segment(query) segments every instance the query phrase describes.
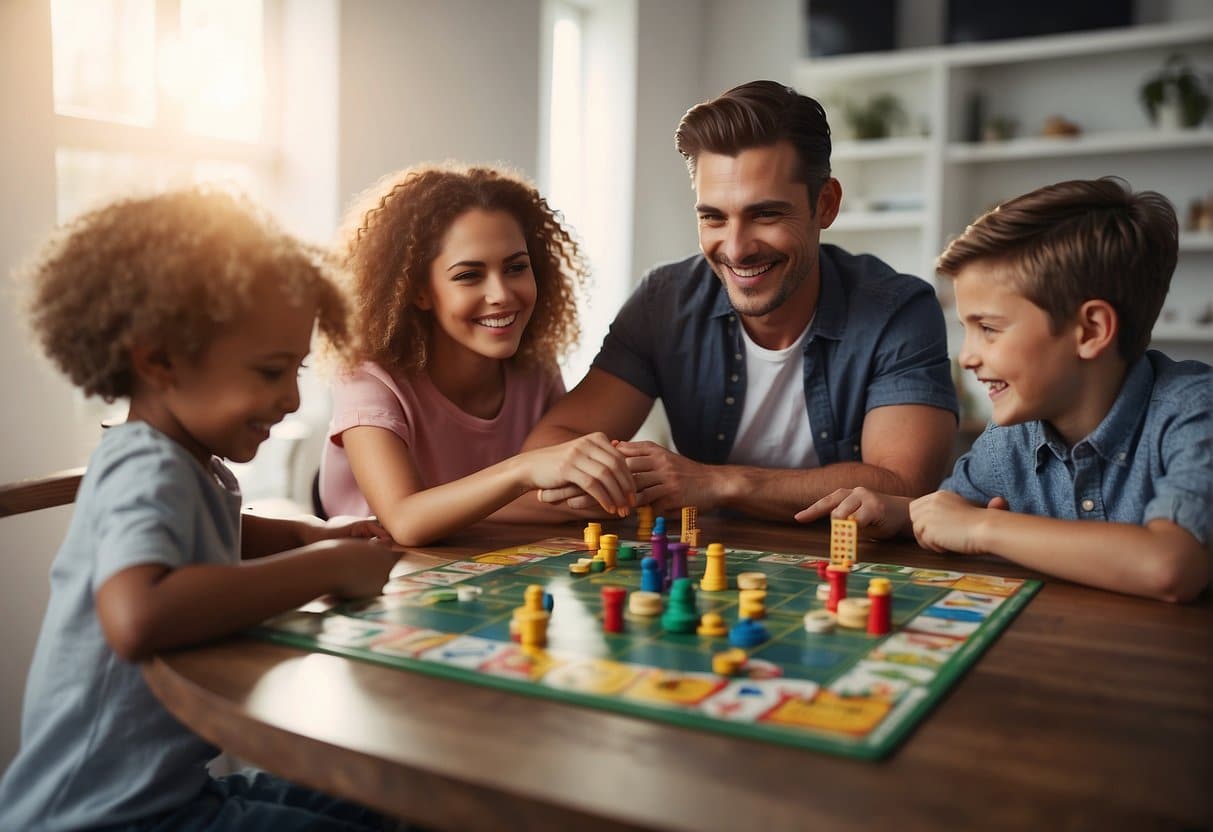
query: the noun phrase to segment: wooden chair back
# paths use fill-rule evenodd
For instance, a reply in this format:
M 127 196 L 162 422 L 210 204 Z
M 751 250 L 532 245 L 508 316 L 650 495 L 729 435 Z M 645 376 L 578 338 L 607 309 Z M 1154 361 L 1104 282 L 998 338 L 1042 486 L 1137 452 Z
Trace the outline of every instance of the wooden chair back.
M 4 517 L 73 503 L 86 468 L 81 467 L 62 471 L 40 478 L 25 480 L 10 484 L 0 485 L 0 517 Z

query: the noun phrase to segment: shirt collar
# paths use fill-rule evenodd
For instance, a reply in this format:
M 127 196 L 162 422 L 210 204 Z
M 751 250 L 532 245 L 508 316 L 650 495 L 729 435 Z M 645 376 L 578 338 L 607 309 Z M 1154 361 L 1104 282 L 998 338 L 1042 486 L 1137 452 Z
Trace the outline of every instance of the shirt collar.
M 1089 445 L 1104 460 L 1123 466 L 1128 464 L 1132 444 L 1137 433 L 1137 425 L 1146 414 L 1154 383 L 1154 371 L 1147 357 L 1142 355 L 1128 371 L 1113 405 L 1092 433 L 1079 442 Z M 1038 420 L 1029 425 L 1030 442 L 1034 449 L 1037 470 L 1045 462 L 1045 452 L 1051 452 L 1058 460 L 1067 461 L 1070 451 L 1064 441 L 1052 427 Z

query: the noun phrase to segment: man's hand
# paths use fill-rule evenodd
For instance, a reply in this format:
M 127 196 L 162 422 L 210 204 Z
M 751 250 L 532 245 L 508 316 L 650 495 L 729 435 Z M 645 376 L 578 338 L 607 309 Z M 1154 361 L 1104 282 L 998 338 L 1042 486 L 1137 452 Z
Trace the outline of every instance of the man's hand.
M 618 448 L 626 458 L 635 482 L 638 505 L 653 505 L 655 511 L 660 513 L 686 506 L 696 506 L 702 512 L 714 510 L 722 503 L 717 488 L 717 476 L 713 466 L 698 463 L 649 441 L 635 442 L 619 442 Z
M 887 539 L 909 530 L 908 498 L 887 495 L 862 487 L 837 489 L 796 514 L 793 518 L 802 523 L 812 522 L 828 515 L 837 518 L 852 518 L 856 520 L 858 528 L 871 538 Z

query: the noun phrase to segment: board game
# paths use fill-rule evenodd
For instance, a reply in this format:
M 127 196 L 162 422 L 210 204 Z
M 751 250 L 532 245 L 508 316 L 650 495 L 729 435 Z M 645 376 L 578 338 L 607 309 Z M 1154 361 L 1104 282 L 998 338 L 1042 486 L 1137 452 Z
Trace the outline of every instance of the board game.
M 274 617 L 252 632 L 258 638 L 404 669 L 710 731 L 866 759 L 877 759 L 889 753 L 978 659 L 1040 587 L 1039 581 L 872 563 L 854 563 L 845 579 L 848 596 L 863 596 L 872 578 L 884 578 L 892 588 L 891 630 L 882 636 L 840 627 L 826 633 L 808 632 L 805 614 L 826 606 L 818 591 L 822 556 L 726 548 L 729 589 L 711 592 L 700 589 L 706 558 L 701 554 L 688 560 L 698 613 L 718 613 L 726 623 L 737 623 L 740 593 L 733 578 L 741 572 L 765 574 L 765 642 L 748 648 L 737 676 L 713 672 L 713 657 L 730 649 L 728 637 L 664 631 L 661 616 L 623 615 L 621 633 L 603 631 L 603 588 L 612 585 L 638 591 L 648 543 L 631 542 L 636 558 L 583 576 L 571 574 L 570 567 L 593 552 L 582 539 L 554 538 L 531 544 L 508 547 L 431 569 L 392 577 L 381 597 L 316 611 L 305 608 Z M 551 615 L 544 647 L 524 646 L 511 638 L 510 621 L 532 585 L 541 586 Z

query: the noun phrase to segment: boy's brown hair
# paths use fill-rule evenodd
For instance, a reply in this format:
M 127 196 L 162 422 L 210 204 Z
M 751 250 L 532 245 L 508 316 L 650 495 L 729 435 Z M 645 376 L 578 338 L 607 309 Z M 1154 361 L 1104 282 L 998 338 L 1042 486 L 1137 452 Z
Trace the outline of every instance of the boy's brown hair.
M 54 364 L 87 395 L 99 395 L 108 401 L 132 395 L 134 379 L 129 350 L 135 343 L 178 353 L 193 361 L 223 328 L 250 310 L 250 289 L 257 280 L 271 279 L 282 287 L 288 299 L 310 297 L 318 304 L 318 328 L 337 352 L 347 343 L 347 306 L 332 265 L 320 249 L 306 245 L 284 232 L 246 198 L 201 185 L 151 196 L 120 199 L 81 215 L 59 228 L 28 263 L 14 274 L 21 283 L 33 335 Z
M 694 106 L 684 114 L 675 133 L 675 147 L 685 159 L 691 179 L 695 178 L 697 157 L 703 152 L 734 156 L 747 149 L 770 146 L 786 139 L 795 147 L 799 163 L 796 181 L 808 184 L 810 205 L 815 209 L 818 192 L 830 176 L 831 137 L 826 114 L 819 102 L 785 85 L 770 80 L 759 80 L 736 86 L 714 98 Z
M 1115 176 L 1095 180 L 1071 180 L 1043 187 L 1005 202 L 977 218 L 960 236 L 952 240 L 936 262 L 937 271 L 954 279 L 965 266 L 980 260 L 1004 265 L 1018 291 L 1048 314 L 1054 334 L 1074 317 L 1082 303 L 1097 298 L 1111 303 L 1119 319 L 1118 352 L 1130 364 L 1146 352 L 1153 326 L 1161 310 L 1177 260 L 1178 224 L 1174 208 L 1164 196 L 1152 191 L 1133 192 L 1125 181 Z
M 409 375 L 426 366 L 433 316 L 416 305 L 420 290 L 428 285 L 431 266 L 450 227 L 459 216 L 472 209 L 507 212 L 521 225 L 537 287 L 536 304 L 514 360 L 555 370 L 557 360 L 577 339 L 579 332 L 573 286 L 584 283 L 589 273 L 576 242 L 534 186 L 521 176 L 507 169 L 446 163 L 411 167 L 386 176 L 357 199 L 347 216 L 339 245 L 351 287 L 354 308 L 352 324 L 358 340 L 346 360 L 349 367 L 371 360 L 394 374 Z

